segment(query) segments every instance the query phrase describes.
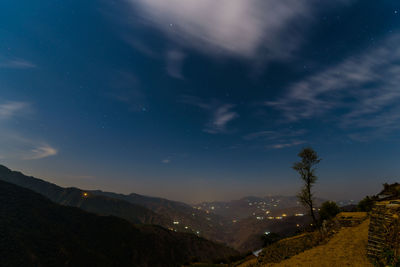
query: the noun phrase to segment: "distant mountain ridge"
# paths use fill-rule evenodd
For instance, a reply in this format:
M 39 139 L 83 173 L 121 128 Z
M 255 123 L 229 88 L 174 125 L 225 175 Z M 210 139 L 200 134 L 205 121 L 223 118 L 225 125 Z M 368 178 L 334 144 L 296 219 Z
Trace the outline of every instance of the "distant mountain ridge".
M 78 207 L 86 211 L 102 215 L 113 215 L 137 224 L 152 224 L 159 225 L 172 231 L 192 233 L 213 241 L 224 243 L 243 252 L 260 248 L 261 238 L 265 231 L 273 231 L 285 236 L 295 231 L 298 223 L 304 224 L 304 219 L 300 217 L 291 218 L 293 214 L 305 210 L 300 206 L 289 207 L 298 201 L 295 197 L 285 197 L 286 199 L 272 199 L 268 200 L 264 198 L 249 197 L 229 202 L 213 202 L 192 206 L 179 202 L 161 198 L 144 196 L 132 193 L 127 195 L 97 190 L 84 190 L 76 188 L 64 188 L 34 177 L 26 176 L 20 172 L 12 171 L 4 166 L 0 165 L 0 179 L 34 191 L 45 196 L 56 203 L 68 206 Z M 287 212 L 287 219 L 277 221 L 267 219 L 268 216 L 280 216 Z M 277 200 L 281 203 L 275 207 Z M 266 214 L 267 208 L 271 212 Z
M 169 218 L 173 224 L 170 228 L 183 232 L 191 232 L 195 233 L 199 232 L 203 236 L 214 241 L 224 242 L 224 226 L 232 224 L 230 221 L 218 215 L 201 210 L 199 210 L 187 204 L 181 202 L 173 201 L 161 198 L 145 196 L 133 193 L 128 195 L 106 192 L 97 190 L 95 191 L 89 191 L 94 194 L 113 198 L 129 202 L 130 203 L 143 206 L 158 214 L 161 214 Z
M 74 207 L 65 206 L 54 203 L 40 194 L 7 182 L 0 181 L 0 266 L 122 266 L 141 266 L 145 267 L 178 266 L 194 261 L 208 262 L 226 260 L 239 255 L 235 250 L 198 237 L 192 234 L 176 233 L 157 226 L 136 226 L 126 220 L 112 216 L 99 216 Z
M 150 210 L 142 206 L 133 204 L 126 201 L 115 199 L 109 197 L 92 194 L 86 191 L 76 188 L 64 188 L 37 178 L 26 176 L 20 172 L 12 171 L 4 166 L 0 165 L 0 180 L 14 184 L 34 191 L 45 196 L 55 202 L 63 205 L 77 207 L 87 211 L 105 215 L 114 215 L 128 220 L 134 223 L 151 224 L 155 224 L 167 227 L 172 224 L 169 219 Z M 87 196 L 83 196 L 86 192 Z
M 271 216 L 277 216 L 287 211 L 291 213 L 292 215 L 296 213 L 306 213 L 306 211 L 302 205 L 298 201 L 297 196 L 282 196 L 278 195 L 274 196 L 258 197 L 250 196 L 235 200 L 229 201 L 203 202 L 194 206 L 207 211 L 211 211 L 216 214 L 232 220 L 239 220 L 244 219 L 250 216 L 262 216 L 266 217 Z M 316 201 L 317 207 L 325 201 L 325 200 L 317 198 Z
M 17 171 L 13 171 L 0 164 L 0 180 L 8 182 L 30 189 L 47 197 L 54 202 L 64 205 L 82 208 L 84 210 L 98 214 L 118 216 L 134 223 L 159 225 L 169 229 L 184 232 L 195 233 L 212 240 L 222 242 L 224 241 L 224 235 L 222 227 L 225 223 L 224 219 L 216 215 L 207 213 L 196 209 L 187 204 L 160 198 L 144 196 L 132 193 L 133 194 L 126 195 L 96 190 L 84 190 L 77 188 L 64 188 L 51 183 L 31 176 L 27 176 Z

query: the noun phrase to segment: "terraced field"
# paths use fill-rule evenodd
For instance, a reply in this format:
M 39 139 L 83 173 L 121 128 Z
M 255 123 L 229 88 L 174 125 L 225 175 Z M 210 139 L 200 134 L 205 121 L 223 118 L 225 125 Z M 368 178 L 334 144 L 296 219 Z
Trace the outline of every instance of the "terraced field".
M 357 226 L 343 228 L 336 234 L 325 244 L 314 247 L 288 259 L 284 260 L 279 263 L 268 263 L 266 264 L 258 263 L 257 259 L 253 259 L 240 265 L 242 267 L 257 267 L 261 266 L 274 267 L 291 267 L 295 266 L 306 267 L 325 267 L 338 266 L 367 267 L 374 267 L 368 260 L 366 253 L 366 248 L 368 240 L 368 233 L 369 219 Z
M 267 265 L 270 266 L 279 267 L 288 266 L 299 266 L 316 267 L 341 266 L 366 267 L 373 266 L 368 260 L 366 254 L 366 248 L 368 240 L 368 231 L 369 219 L 358 226 L 354 227 L 344 228 L 331 239 L 327 244 L 318 246 L 312 249 L 308 250 L 293 257 L 276 264 Z

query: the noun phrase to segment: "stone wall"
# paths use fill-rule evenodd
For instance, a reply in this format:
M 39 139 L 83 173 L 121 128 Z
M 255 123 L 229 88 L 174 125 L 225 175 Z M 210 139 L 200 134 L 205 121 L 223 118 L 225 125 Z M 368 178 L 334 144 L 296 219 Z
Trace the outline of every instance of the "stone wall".
M 321 240 L 320 234 L 317 232 L 311 232 L 305 233 L 292 237 L 283 239 L 263 249 L 258 258 L 258 262 L 263 264 L 272 263 L 277 263 L 283 260 L 287 259 L 304 251 L 320 244 Z
M 376 203 L 371 213 L 368 237 L 367 256 L 375 262 L 382 262 L 387 255 L 387 251 L 392 251 L 392 253 L 399 254 L 399 241 L 400 235 L 399 228 L 400 204 L 400 200 L 393 200 L 389 201 L 384 201 Z

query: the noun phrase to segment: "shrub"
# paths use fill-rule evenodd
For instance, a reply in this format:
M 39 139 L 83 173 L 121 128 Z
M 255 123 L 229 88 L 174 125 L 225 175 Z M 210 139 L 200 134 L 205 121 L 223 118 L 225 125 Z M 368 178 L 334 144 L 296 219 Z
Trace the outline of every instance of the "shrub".
M 359 202 L 357 206 L 357 210 L 360 211 L 365 212 L 369 212 L 371 211 L 374 204 L 374 200 L 373 197 L 367 196 Z
M 319 211 L 319 216 L 320 222 L 323 222 L 325 220 L 329 220 L 333 218 L 340 212 L 340 208 L 339 207 L 335 202 L 331 201 L 327 201 L 323 203 Z
M 280 235 L 275 233 L 268 233 L 270 234 L 265 234 L 262 236 L 263 246 L 264 247 L 268 246 L 274 243 L 275 243 L 281 239 Z

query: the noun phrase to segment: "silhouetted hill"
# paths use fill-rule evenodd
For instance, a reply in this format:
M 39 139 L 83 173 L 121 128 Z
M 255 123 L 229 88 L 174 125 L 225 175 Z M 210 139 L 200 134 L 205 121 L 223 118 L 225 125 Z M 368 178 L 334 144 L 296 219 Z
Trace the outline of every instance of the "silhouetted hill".
M 12 183 L 32 190 L 45 196 L 56 203 L 69 206 L 78 207 L 84 210 L 104 215 L 114 215 L 128 220 L 134 223 L 153 224 L 161 225 L 167 227 L 171 226 L 172 224 L 171 220 L 152 211 L 142 206 L 130 203 L 126 201 L 99 195 L 92 194 L 89 192 L 76 188 L 64 188 L 37 178 L 26 176 L 20 172 L 12 171 L 4 166 L 0 165 L 0 180 Z
M 128 195 L 113 193 L 96 190 L 91 192 L 96 195 L 100 195 L 122 200 L 135 204 L 143 206 L 153 211 L 166 217 L 170 218 L 171 222 L 179 222 L 179 224 L 174 224 L 171 228 L 178 231 L 185 232 L 200 233 L 202 236 L 215 241 L 224 241 L 225 237 L 224 232 L 227 226 L 231 224 L 230 220 L 225 219 L 220 216 L 204 210 L 199 210 L 187 204 L 181 202 L 173 201 L 161 198 L 145 196 L 133 193 Z
M 198 210 L 188 205 L 183 203 L 160 198 L 151 197 L 134 194 L 126 195 L 96 190 L 92 191 L 84 190 L 76 188 L 64 188 L 40 179 L 34 177 L 28 176 L 16 171 L 12 171 L 4 166 L 0 165 L 0 180 L 8 182 L 30 189 L 47 197 L 53 201 L 60 204 L 69 206 L 78 207 L 90 212 L 105 215 L 114 215 L 128 220 L 134 223 L 151 224 L 156 224 L 171 229 L 183 232 L 195 233 L 212 240 L 222 242 L 224 238 L 223 228 L 224 220 L 218 216 L 213 214 L 208 214 L 202 210 Z M 179 224 L 174 224 L 174 222 L 179 222 Z
M 268 220 L 267 216 L 279 216 L 283 213 L 287 213 L 288 217 L 304 209 L 298 205 L 295 197 L 282 197 L 260 198 L 250 197 L 230 202 L 233 205 L 226 204 L 218 206 L 214 203 L 204 203 L 200 206 L 193 207 L 183 203 L 160 198 L 132 194 L 126 195 L 100 191 L 87 191 L 76 188 L 64 188 L 37 178 L 26 176 L 19 172 L 12 171 L 5 167 L 0 165 L 0 180 L 12 183 L 30 189 L 47 197 L 54 202 L 64 205 L 78 207 L 84 210 L 102 215 L 113 215 L 128 220 L 133 223 L 150 224 L 156 224 L 175 231 L 195 234 L 213 241 L 224 243 L 243 252 L 260 248 L 261 237 L 265 231 L 272 231 L 277 232 L 285 236 L 297 230 L 296 223 L 302 223 L 303 218 L 299 217 L 291 219 L 287 224 L 287 218 L 278 221 Z M 224 209 L 235 216 L 243 218 L 236 220 L 220 216 L 225 214 Z M 263 220 L 256 220 L 260 215 Z M 265 214 L 268 209 L 271 214 Z
M 237 252 L 229 248 L 198 237 L 191 234 L 173 232 L 157 226 L 135 226 L 126 220 L 111 216 L 100 216 L 83 211 L 77 208 L 59 205 L 32 191 L 0 180 L 0 266 L 180 266 L 186 262 L 195 260 L 202 261 L 212 261 L 237 256 Z

